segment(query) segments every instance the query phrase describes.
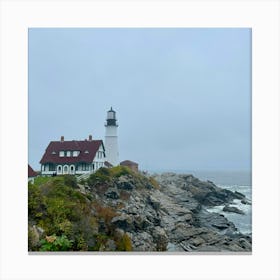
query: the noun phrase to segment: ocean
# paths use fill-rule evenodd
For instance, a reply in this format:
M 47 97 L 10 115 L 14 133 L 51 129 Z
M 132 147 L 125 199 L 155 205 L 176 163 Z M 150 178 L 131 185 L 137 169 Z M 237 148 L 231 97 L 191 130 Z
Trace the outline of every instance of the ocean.
M 218 186 L 233 191 L 237 191 L 245 195 L 248 201 L 252 202 L 252 179 L 251 172 L 247 171 L 193 171 L 183 172 L 185 173 L 189 173 L 202 180 L 210 180 Z M 210 212 L 214 212 L 222 214 L 229 220 L 233 222 L 239 231 L 244 234 L 252 234 L 252 205 L 246 204 L 246 205 L 241 203 L 240 200 L 234 200 L 230 206 L 234 206 L 241 210 L 246 214 L 242 215 L 223 211 L 222 212 L 223 206 L 208 207 L 210 208 L 206 209 Z
M 184 170 L 155 170 L 154 172 L 158 173 L 167 172 L 173 172 L 179 174 L 191 174 L 199 179 L 203 181 L 212 181 L 216 185 L 222 188 L 228 189 L 232 191 L 237 191 L 245 195 L 248 201 L 252 202 L 252 175 L 251 171 L 206 171 Z M 243 215 L 229 212 L 225 212 L 222 210 L 224 206 L 218 206 L 206 208 L 210 212 L 215 212 L 223 215 L 229 220 L 234 223 L 240 233 L 252 235 L 252 205 L 246 204 L 246 205 L 241 203 L 240 200 L 234 200 L 230 206 L 234 206 L 241 210 L 246 214 Z

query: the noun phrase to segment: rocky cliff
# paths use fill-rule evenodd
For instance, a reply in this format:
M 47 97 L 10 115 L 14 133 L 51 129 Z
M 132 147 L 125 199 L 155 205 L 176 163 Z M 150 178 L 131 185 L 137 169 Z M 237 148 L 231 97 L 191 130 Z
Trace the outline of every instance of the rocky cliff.
M 226 219 L 223 215 L 207 212 L 204 206 L 226 205 L 234 199 L 247 199 L 240 193 L 218 188 L 214 183 L 209 181 L 203 182 L 191 175 L 179 175 L 172 173 L 166 173 L 158 175 L 145 177 L 139 174 L 133 173 L 129 173 L 101 183 L 94 183 L 88 186 L 88 190 L 100 201 L 105 205 L 112 207 L 117 210 L 118 215 L 110 221 L 116 230 L 127 234 L 131 238 L 133 251 L 140 251 L 251 251 L 251 237 L 243 235 L 237 232 L 235 225 Z
M 240 193 L 219 188 L 212 181 L 203 182 L 191 175 L 180 175 L 172 173 L 166 173 L 152 176 L 133 172 L 125 168 L 118 167 L 110 169 L 102 169 L 90 176 L 88 180 L 77 185 L 77 191 L 86 196 L 88 208 L 87 213 L 95 218 L 94 236 L 91 238 L 92 246 L 84 246 L 85 250 L 114 251 L 127 250 L 148 252 L 155 251 L 165 251 L 182 252 L 186 251 L 197 252 L 218 252 L 222 251 L 251 252 L 251 237 L 239 233 L 233 223 L 229 221 L 222 215 L 208 212 L 206 206 L 227 205 L 234 199 L 246 200 L 245 196 Z M 30 219 L 30 226 L 33 230 L 38 232 L 38 219 Z M 76 245 L 72 250 L 78 250 Z M 41 219 L 39 224 L 44 225 Z M 51 231 L 44 235 L 49 236 Z M 44 228 L 39 227 L 43 232 Z

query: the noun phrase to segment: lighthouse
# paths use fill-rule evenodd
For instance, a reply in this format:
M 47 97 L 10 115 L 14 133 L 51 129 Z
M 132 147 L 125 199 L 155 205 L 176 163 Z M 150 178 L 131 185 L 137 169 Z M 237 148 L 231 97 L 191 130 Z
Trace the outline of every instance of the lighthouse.
M 118 165 L 119 163 L 118 141 L 117 132 L 118 125 L 116 117 L 116 112 L 111 108 L 107 113 L 107 118 L 105 124 L 105 144 L 106 160 L 114 166 Z

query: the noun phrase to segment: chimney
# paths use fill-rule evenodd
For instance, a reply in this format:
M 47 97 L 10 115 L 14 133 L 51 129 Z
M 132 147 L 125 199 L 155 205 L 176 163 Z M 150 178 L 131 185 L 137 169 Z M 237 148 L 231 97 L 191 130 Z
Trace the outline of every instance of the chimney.
M 92 141 L 92 135 L 89 135 L 89 141 Z
M 64 136 L 61 136 L 61 142 L 64 142 Z

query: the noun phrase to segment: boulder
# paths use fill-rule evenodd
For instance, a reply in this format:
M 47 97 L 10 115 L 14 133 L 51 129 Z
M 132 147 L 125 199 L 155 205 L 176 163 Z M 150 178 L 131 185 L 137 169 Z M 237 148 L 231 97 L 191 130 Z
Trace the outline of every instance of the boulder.
M 153 239 L 156 244 L 156 247 L 158 251 L 166 251 L 167 246 L 168 242 L 168 237 L 164 229 L 158 226 L 156 226 L 152 231 L 152 233 Z
M 145 216 L 141 215 L 138 215 L 133 217 L 134 226 L 136 230 L 144 230 L 148 227 L 152 225 L 152 224 Z
M 125 231 L 133 230 L 134 229 L 134 225 L 133 220 L 131 216 L 123 213 L 119 216 L 114 217 L 111 221 L 112 224 L 118 228 L 123 229 Z
M 223 209 L 224 212 L 230 212 L 243 215 L 246 214 L 241 210 L 236 207 L 232 206 L 230 206 L 226 205 Z
M 215 213 L 211 213 L 207 211 L 203 210 L 196 214 L 194 218 L 194 225 L 201 227 L 203 227 L 220 232 L 220 231 L 224 232 L 225 230 L 230 231 L 235 231 L 236 229 L 235 225 L 231 222 L 225 217 L 221 214 Z
M 149 195 L 148 201 L 153 208 L 157 211 L 159 210 L 160 206 L 160 201 L 155 198 L 156 197 L 150 196 Z
M 241 201 L 241 203 L 247 205 L 251 205 L 251 202 L 249 201 L 245 198 L 244 197 Z
M 138 232 L 134 234 L 130 235 L 132 241 L 133 251 L 148 252 L 152 251 L 156 251 L 156 245 L 154 241 L 152 235 L 147 232 L 143 231 L 145 232 Z
M 237 191 L 236 191 L 233 193 L 236 199 L 240 199 L 241 200 L 245 198 L 245 195 Z
M 106 242 L 105 246 L 104 251 L 116 251 L 116 245 L 114 240 L 110 239 Z
M 128 190 L 130 191 L 134 189 L 135 188 L 135 184 L 134 183 L 130 177 L 131 176 L 125 176 L 123 175 L 122 177 L 121 175 L 115 183 L 118 189 Z
M 120 196 L 119 195 L 118 191 L 115 189 L 110 188 L 110 189 L 107 190 L 105 194 L 106 197 L 112 199 L 119 199 Z

